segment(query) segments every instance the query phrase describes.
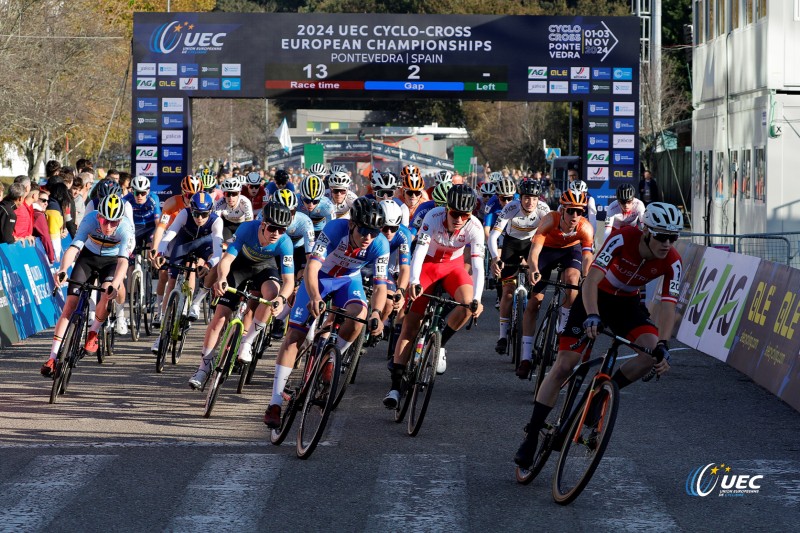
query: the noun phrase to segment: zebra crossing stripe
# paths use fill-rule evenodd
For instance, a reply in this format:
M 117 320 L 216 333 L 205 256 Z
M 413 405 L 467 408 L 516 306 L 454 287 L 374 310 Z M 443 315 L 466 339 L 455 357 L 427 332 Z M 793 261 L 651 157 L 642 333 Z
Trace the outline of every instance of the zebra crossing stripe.
M 72 497 L 78 497 L 82 492 L 78 489 L 89 483 L 109 464 L 118 456 L 114 455 L 42 455 L 34 457 L 33 461 L 20 475 L 16 480 L 0 483 L 0 492 L 2 499 L 0 506 L 0 531 L 34 531 L 43 529 L 67 506 L 72 502 Z
M 462 455 L 439 455 L 421 454 L 411 455 L 387 454 L 382 457 L 379 473 L 370 508 L 374 510 L 367 518 L 365 531 L 383 532 L 390 531 L 467 531 L 468 519 L 466 480 L 466 457 Z
M 260 510 L 255 508 L 248 508 L 246 512 L 239 512 L 246 501 L 264 502 L 268 500 L 269 495 L 284 461 L 282 456 L 263 454 L 215 454 L 203 465 L 201 470 L 189 484 L 183 496 L 178 500 L 182 502 L 167 530 L 171 532 L 220 531 L 235 531 L 239 533 L 259 530 Z

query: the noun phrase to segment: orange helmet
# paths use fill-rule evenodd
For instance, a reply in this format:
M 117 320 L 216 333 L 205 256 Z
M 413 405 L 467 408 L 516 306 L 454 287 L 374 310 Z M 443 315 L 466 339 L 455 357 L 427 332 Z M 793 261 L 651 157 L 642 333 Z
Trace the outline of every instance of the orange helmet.
M 195 176 L 187 175 L 181 182 L 181 189 L 184 194 L 193 194 L 203 191 L 202 183 Z
M 424 187 L 424 181 L 422 178 L 418 167 L 414 165 L 406 165 L 401 171 L 401 176 L 403 187 L 410 190 L 422 190 Z
M 560 205 L 569 208 L 585 208 L 588 202 L 586 194 L 582 192 L 578 192 L 574 190 L 568 190 L 562 193 L 560 200 Z

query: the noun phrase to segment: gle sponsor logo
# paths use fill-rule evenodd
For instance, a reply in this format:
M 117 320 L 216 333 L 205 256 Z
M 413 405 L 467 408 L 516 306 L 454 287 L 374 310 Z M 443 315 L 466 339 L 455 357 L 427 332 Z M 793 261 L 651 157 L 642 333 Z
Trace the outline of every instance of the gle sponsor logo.
M 150 36 L 149 43 L 150 52 L 162 54 L 169 54 L 178 50 L 182 54 L 205 54 L 211 51 L 219 51 L 223 49 L 225 39 L 230 31 L 234 30 L 239 25 L 201 25 L 188 22 L 172 21 L 157 27 Z
M 571 82 L 571 93 L 576 94 L 589 94 L 589 81 L 579 81 L 577 82 Z
M 137 78 L 136 83 L 136 88 L 139 90 L 155 90 L 156 86 L 156 78 L 152 77 L 145 77 L 143 78 Z
M 588 167 L 587 181 L 608 181 L 609 171 L 608 167 Z
M 240 78 L 222 78 L 221 83 L 221 90 L 228 90 L 237 91 L 241 90 L 241 82 Z
M 183 144 L 183 130 L 161 130 L 161 144 Z
M 183 161 L 183 147 L 163 147 L 162 150 L 162 160 L 167 161 Z
M 567 94 L 569 89 L 569 82 L 565 81 L 549 81 L 549 92 L 552 94 Z
M 571 67 L 571 79 L 576 80 L 588 80 L 590 76 L 590 69 L 587 67 Z
M 137 63 L 137 76 L 156 76 L 156 63 Z
M 148 144 L 153 144 L 158 142 L 158 133 L 154 130 L 138 130 L 136 134 L 136 139 L 137 143 Z
M 164 174 L 181 174 L 183 173 L 182 168 L 182 166 L 178 165 L 174 166 L 170 165 L 162 165 L 161 169 L 161 173 Z
M 200 86 L 201 90 L 220 90 L 220 78 L 201 78 L 200 82 Z
M 547 71 L 548 71 L 547 67 L 541 66 L 528 66 L 528 79 L 547 79 Z
M 159 88 L 176 88 L 177 84 L 175 80 L 169 80 L 159 79 L 158 84 Z
M 634 178 L 634 175 L 633 170 L 614 170 L 613 173 L 613 177 L 616 179 L 630 179 Z
M 183 115 L 177 114 L 164 114 L 161 121 L 162 127 L 167 128 L 184 128 L 184 119 Z
M 154 146 L 136 146 L 135 151 L 135 159 L 138 161 L 156 161 L 158 157 L 158 147 Z
M 158 63 L 158 76 L 177 76 L 177 63 Z
M 588 150 L 587 160 L 589 165 L 608 165 L 609 161 L 609 151 L 604 151 Z
M 179 90 L 197 90 L 199 85 L 198 84 L 198 78 L 194 77 L 189 78 L 180 78 L 180 83 Z
M 222 64 L 222 69 L 221 74 L 224 76 L 241 76 L 241 64 Z
M 136 109 L 138 111 L 157 111 L 158 107 L 158 98 L 137 98 Z
M 189 76 L 199 76 L 199 70 L 197 64 L 181 64 L 179 68 L 180 70 L 180 75 L 188 77 Z
M 704 466 L 700 466 L 691 471 L 687 477 L 685 488 L 687 495 L 695 497 L 706 497 L 712 494 L 716 488 L 718 497 L 742 497 L 747 494 L 759 494 L 764 475 L 735 474 L 730 465 L 710 463 Z
M 614 102 L 614 116 L 634 116 L 635 112 L 635 102 Z
M 591 73 L 591 78 L 595 80 L 611 80 L 611 68 L 607 67 L 600 67 L 598 68 L 592 68 Z
M 618 81 L 628 81 L 632 80 L 632 68 L 613 68 L 613 80 Z
M 157 175 L 157 163 L 136 163 L 136 175 L 140 175 L 149 177 L 153 177 Z
M 528 81 L 528 93 L 547 93 L 548 86 L 546 81 L 542 80 L 543 81 Z
M 610 106 L 608 102 L 589 102 L 589 116 L 605 116 L 609 115 L 609 108 Z
M 569 73 L 568 69 L 564 68 L 551 68 L 549 71 L 550 78 L 561 78 L 566 79 Z
M 166 112 L 183 112 L 184 108 L 184 102 L 183 98 L 162 98 L 161 107 L 161 111 Z

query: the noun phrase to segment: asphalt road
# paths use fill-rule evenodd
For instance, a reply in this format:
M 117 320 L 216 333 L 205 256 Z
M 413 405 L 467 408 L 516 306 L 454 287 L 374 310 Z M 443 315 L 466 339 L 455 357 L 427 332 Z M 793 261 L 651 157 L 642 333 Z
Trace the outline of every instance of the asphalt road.
M 119 343 L 118 353 L 101 366 L 87 358 L 76 370 L 68 392 L 55 406 L 48 403 L 50 382 L 39 375 L 39 367 L 48 354 L 51 334 L 43 333 L 0 354 L 0 531 L 443 531 L 783 531 L 796 531 L 800 498 L 800 414 L 733 369 L 706 355 L 678 346 L 673 352 L 673 372 L 657 383 L 637 383 L 625 389 L 610 446 L 587 490 L 568 508 L 553 503 L 550 490 L 554 458 L 534 482 L 524 487 L 514 481 L 512 458 L 531 410 L 531 382 L 517 380 L 507 359 L 494 353 L 498 318 L 489 292 L 483 298 L 488 307 L 476 330 L 458 333 L 448 346 L 448 371 L 438 378 L 424 427 L 416 438 L 409 437 L 380 403 L 389 386 L 384 343 L 363 358 L 356 384 L 352 385 L 330 424 L 325 440 L 308 461 L 297 460 L 292 442 L 273 447 L 261 418 L 270 393 L 271 365 L 261 363 L 251 387 L 238 396 L 229 380 L 210 419 L 201 418 L 205 395 L 190 390 L 186 383 L 198 362 L 202 325 L 193 327 L 183 360 L 156 375 L 148 340 Z M 730 475 L 755 476 L 759 492 L 722 497 L 718 486 L 708 497 L 689 496 L 686 487 L 689 474 L 711 463 L 731 468 Z

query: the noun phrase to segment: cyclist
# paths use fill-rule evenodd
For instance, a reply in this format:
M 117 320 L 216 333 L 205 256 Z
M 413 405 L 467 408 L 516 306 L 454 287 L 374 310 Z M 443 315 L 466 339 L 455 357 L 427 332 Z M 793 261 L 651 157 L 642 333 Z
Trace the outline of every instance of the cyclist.
M 270 199 L 274 196 L 277 191 L 281 189 L 287 189 L 294 193 L 296 192 L 294 184 L 290 180 L 289 173 L 283 169 L 276 170 L 272 181 L 267 183 L 266 188 L 268 195 Z
M 433 175 L 434 185 L 425 190 L 429 198 L 432 198 L 435 187 L 442 183 L 448 183 L 453 184 L 453 173 L 448 170 L 440 170 Z
M 240 224 L 244 222 L 253 220 L 253 210 L 249 199 L 241 193 L 243 187 L 237 178 L 227 178 L 221 184 L 221 188 L 224 194 L 224 198 L 216 202 L 213 207 L 214 212 L 222 219 L 223 229 L 223 236 L 226 241 L 231 238 Z
M 128 193 L 123 199 L 127 204 L 131 205 L 136 231 L 136 247 L 146 247 L 154 232 L 157 223 L 161 215 L 161 208 L 159 199 L 155 193 L 150 192 L 151 184 L 149 179 L 144 176 L 135 176 L 131 182 L 132 192 Z
M 56 283 L 60 286 L 66 278 L 68 269 L 74 264 L 65 305 L 56 325 L 49 359 L 42 365 L 41 374 L 47 377 L 52 377 L 55 367 L 55 362 L 71 316 L 76 310 L 80 293 L 78 284 L 88 281 L 93 272 L 98 272 L 100 285 L 105 289 L 101 294 L 95 313 L 95 317 L 89 329 L 84 348 L 88 356 L 94 356 L 99 348 L 98 331 L 107 318 L 108 302 L 115 300 L 124 289 L 124 281 L 128 266 L 128 259 L 133 250 L 135 242 L 134 227 L 124 215 L 123 201 L 120 195 L 111 194 L 100 200 L 96 211 L 87 212 L 78 228 L 74 239 L 63 255 L 56 277 Z
M 643 230 L 630 226 L 622 227 L 605 241 L 591 266 L 590 271 L 580 291 L 581 295 L 570 312 L 565 332 L 559 340 L 559 351 L 556 361 L 539 389 L 525 437 L 514 458 L 515 463 L 525 469 L 531 465 L 539 432 L 558 395 L 560 385 L 569 375 L 580 360 L 581 354 L 572 348 L 583 330 L 589 338 L 595 338 L 604 325 L 608 325 L 615 334 L 626 338 L 645 348 L 656 350 L 654 355 L 664 358 L 654 367 L 659 376 L 670 369 L 668 345 L 674 324 L 675 310 L 681 280 L 682 266 L 680 255 L 673 246 L 683 228 L 683 215 L 674 205 L 657 202 L 646 206 Z M 637 351 L 637 356 L 621 365 L 611 379 L 622 389 L 647 374 L 654 366 L 654 357 Z M 646 308 L 640 304 L 638 289 L 659 276 L 664 276 L 657 327 L 651 320 Z
M 217 181 L 214 175 L 206 168 L 199 174 L 194 177 L 201 183 L 203 191 L 211 195 L 214 202 L 216 202 L 223 198 L 223 193 L 221 189 L 217 187 Z
M 531 240 L 538 226 L 550 210 L 547 204 L 539 199 L 540 183 L 532 179 L 523 179 L 519 185 L 520 199 L 507 203 L 498 216 L 490 233 L 488 246 L 492 261 L 493 276 L 499 277 L 502 287 L 502 294 L 500 310 L 500 331 L 495 350 L 501 354 L 506 352 L 508 342 L 507 338 L 517 271 L 522 262 L 527 259 L 531 246 Z M 498 249 L 498 239 L 503 235 L 503 245 L 501 250 Z
M 257 213 L 261 211 L 267 200 L 267 193 L 261 176 L 259 172 L 255 171 L 250 171 L 245 177 L 245 183 L 243 184 L 242 193 L 251 203 L 251 208 L 253 213 Z
M 311 220 L 314 226 L 315 236 L 318 236 L 323 229 L 326 223 L 334 219 L 334 213 L 335 209 L 334 205 L 328 198 L 324 197 L 324 185 L 321 178 L 313 174 L 309 174 L 303 181 L 300 186 L 300 191 L 298 194 L 298 210 L 308 216 Z
M 125 201 L 125 196 L 120 185 L 116 182 L 110 179 L 103 179 L 96 185 L 92 191 L 93 195 L 92 199 L 85 205 L 85 212 L 97 210 L 100 201 L 108 195 L 115 194 L 123 198 L 123 212 L 126 219 L 133 224 L 135 223 L 132 206 L 129 202 Z
M 625 226 L 631 226 L 640 227 L 643 222 L 645 210 L 645 206 L 639 199 L 635 198 L 635 188 L 630 184 L 625 183 L 619 186 L 616 191 L 616 200 L 609 205 L 606 212 L 604 240 L 607 239 L 611 232 Z
M 494 183 L 489 181 L 486 181 L 480 184 L 479 189 L 480 196 L 476 203 L 476 208 L 473 214 L 483 223 L 485 215 L 484 209 L 493 196 L 495 195 L 496 191 Z
M 189 206 L 194 194 L 202 191 L 202 185 L 199 180 L 190 175 L 183 178 L 181 182 L 181 194 L 172 196 L 165 201 L 162 207 L 162 214 L 154 232 L 151 252 L 153 265 L 159 269 L 161 261 L 156 259 L 159 246 L 165 231 L 171 224 L 177 214 Z M 153 328 L 159 328 L 161 324 L 161 309 L 169 274 L 164 270 L 160 270 L 156 293 L 156 300 L 152 322 Z
M 504 176 L 499 172 L 493 172 L 491 175 L 494 184 L 495 194 L 487 203 L 484 209 L 483 225 L 485 238 L 488 243 L 490 231 L 496 219 L 504 207 L 513 200 L 518 199 L 515 181 L 509 176 Z M 496 291 L 496 297 L 495 308 L 499 309 L 502 295 L 502 285 L 494 283 L 494 276 L 490 279 Z M 502 241 L 498 244 L 502 247 Z
M 327 181 L 328 189 L 325 194 L 328 199 L 333 203 L 335 216 L 337 218 L 349 218 L 349 211 L 353 203 L 358 197 L 355 193 L 350 190 L 352 179 L 346 172 L 340 171 L 336 171 L 327 176 Z
M 370 180 L 370 188 L 372 192 L 365 195 L 366 198 L 381 201 L 388 199 L 395 201 L 400 207 L 404 203 L 395 195 L 398 184 L 397 176 L 393 173 L 388 171 L 382 173 L 376 170 L 372 172 Z
M 428 199 L 424 189 L 424 181 L 421 176 L 419 168 L 414 165 L 407 165 L 402 168 L 401 175 L 402 183 L 401 196 L 403 215 L 403 225 L 408 227 L 415 214 L 417 208 Z
M 564 268 L 563 279 L 565 283 L 576 285 L 580 283 L 581 277 L 587 274 L 592 259 L 593 241 L 593 233 L 588 221 L 583 215 L 586 205 L 586 194 L 569 190 L 561 194 L 559 210 L 548 213 L 542 220 L 537 228 L 533 238 L 528 259 L 529 277 L 533 285 L 523 317 L 523 331 L 521 361 L 515 372 L 520 379 L 527 379 L 532 366 L 532 349 L 538 311 L 544 298 L 545 284 L 540 280 L 549 278 L 552 270 L 559 266 Z M 556 331 L 561 331 L 577 294 L 577 290 L 566 290 Z
M 389 269 L 389 276 L 387 280 L 387 301 L 381 316 L 381 321 L 386 321 L 393 309 L 399 312 L 403 307 L 410 274 L 411 245 L 413 238 L 410 230 L 402 224 L 402 212 L 400 207 L 393 201 L 389 199 L 380 202 L 384 217 L 383 235 L 389 242 L 390 250 Z M 395 302 L 394 297 L 398 291 L 401 297 Z
M 270 201 L 262 208 L 261 221 L 249 221 L 240 225 L 217 267 L 209 276 L 215 293 L 219 298 L 214 315 L 206 331 L 203 343 L 201 365 L 188 382 L 192 389 L 202 389 L 211 371 L 214 358 L 213 352 L 225 323 L 238 305 L 238 299 L 225 291 L 228 286 L 242 288 L 247 280 L 252 283 L 250 291 L 266 299 L 277 300 L 272 306 L 258 305 L 254 318 L 242 340 L 238 359 L 243 362 L 251 362 L 251 345 L 272 314 L 280 312 L 294 288 L 293 246 L 290 238 L 285 234 L 292 217 L 290 209 L 276 201 Z
M 568 190 L 586 194 L 587 202 L 586 211 L 585 216 L 588 220 L 594 232 L 596 228 L 596 223 L 597 211 L 595 199 L 588 191 L 588 185 L 582 180 L 578 179 L 578 175 L 576 170 L 569 170 L 569 179 Z
M 332 297 L 332 303 L 335 307 L 344 308 L 347 313 L 362 318 L 367 317 L 367 306 L 362 285 L 361 268 L 366 265 L 372 265 L 374 290 L 370 302 L 372 310 L 370 319 L 376 318 L 372 335 L 381 335 L 384 326 L 379 317 L 386 301 L 387 266 L 389 258 L 389 243 L 381 233 L 385 220 L 380 205 L 374 200 L 359 198 L 352 206 L 350 220 L 339 219 L 329 222 L 317 239 L 302 282 L 298 290 L 294 305 L 291 311 L 288 332 L 280 348 L 276 364 L 271 401 L 265 413 L 264 422 L 270 428 L 279 428 L 283 391 L 294 364 L 299 347 L 307 335 L 308 327 L 306 323 L 310 314 L 316 318 L 320 313 L 320 305 L 325 297 Z M 346 351 L 360 333 L 361 324 L 348 320 L 341 326 L 338 346 L 342 352 Z
M 412 236 L 415 237 L 422 225 L 423 220 L 429 211 L 434 208 L 446 206 L 447 200 L 447 193 L 452 186 L 452 181 L 444 181 L 434 187 L 432 191 L 432 199 L 423 203 L 417 208 L 410 227 L 408 228 Z
M 472 214 L 477 198 L 472 188 L 463 184 L 451 186 L 447 196 L 447 206 L 434 208 L 425 217 L 412 258 L 411 267 L 409 296 L 413 303 L 405 317 L 400 335 L 395 348 L 391 379 L 391 388 L 383 401 L 385 407 L 395 409 L 400 399 L 400 384 L 412 347 L 412 342 L 419 330 L 428 299 L 420 296 L 436 282 L 441 281 L 443 288 L 457 302 L 471 305 L 470 311 L 459 306 L 450 313 L 442 333 L 441 349 L 436 370 L 441 375 L 446 369 L 446 357 L 445 346 L 455 333 L 468 322 L 470 314 L 477 316 L 483 311 L 479 301 L 484 281 L 484 237 L 478 221 Z M 471 246 L 472 279 L 465 269 L 463 256 L 466 246 Z
M 317 176 L 323 178 L 334 172 L 339 171 L 345 172 L 341 170 L 336 169 L 329 171 L 324 163 L 313 163 L 309 169 L 309 173 Z

